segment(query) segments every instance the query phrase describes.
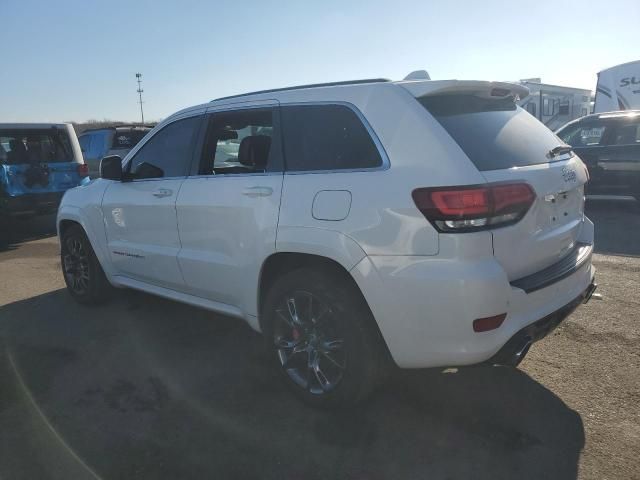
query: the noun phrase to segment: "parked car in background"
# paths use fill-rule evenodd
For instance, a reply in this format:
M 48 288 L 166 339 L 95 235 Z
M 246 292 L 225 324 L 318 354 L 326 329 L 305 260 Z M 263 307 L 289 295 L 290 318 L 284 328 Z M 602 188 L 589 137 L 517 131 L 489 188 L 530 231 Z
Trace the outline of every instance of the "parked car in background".
M 640 202 L 640 110 L 633 110 L 593 114 L 569 123 L 556 132 L 559 137 L 573 148 L 587 166 L 591 180 L 586 186 L 586 194 L 592 199 L 627 199 L 634 198 Z
M 141 126 L 124 125 L 118 126 L 86 130 L 79 135 L 79 141 L 84 159 L 88 166 L 89 170 L 89 174 L 92 178 L 96 178 L 99 174 L 99 165 L 102 158 L 108 155 L 118 155 L 124 158 L 129 151 L 154 127 L 150 126 Z
M 71 124 L 6 124 L 0 124 L 0 216 L 4 222 L 16 216 L 30 216 L 55 212 L 65 191 L 81 184 L 87 177 L 87 167 L 83 161 L 76 134 Z
M 62 271 L 70 294 L 82 304 L 103 301 L 111 286 L 133 288 L 241 318 L 265 336 L 271 361 L 294 392 L 313 405 L 330 406 L 355 403 L 370 393 L 391 361 L 404 368 L 461 366 L 482 363 L 517 366 L 533 342 L 545 336 L 594 291 L 593 225 L 584 214 L 585 165 L 556 135 L 514 102 L 528 91 L 521 85 L 478 81 L 410 81 L 365 80 L 273 90 L 220 99 L 183 110 L 166 119 L 125 158 L 105 157 L 101 164 L 101 178 L 66 194 L 58 213 Z

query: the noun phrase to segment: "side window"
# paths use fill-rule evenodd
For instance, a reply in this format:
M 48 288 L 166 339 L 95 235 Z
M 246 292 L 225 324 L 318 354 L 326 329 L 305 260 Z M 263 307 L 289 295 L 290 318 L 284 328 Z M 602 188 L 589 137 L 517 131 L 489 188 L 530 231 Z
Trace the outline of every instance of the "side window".
M 631 123 L 629 124 L 619 124 L 616 129 L 611 145 L 635 145 L 640 143 L 640 123 Z
M 209 124 L 198 174 L 203 175 L 222 174 L 260 173 L 279 169 L 278 134 L 274 134 L 274 110 L 270 108 L 256 108 L 251 109 L 211 113 L 209 120 Z
M 191 162 L 193 143 L 202 116 L 197 116 L 176 121 L 164 127 L 145 143 L 131 160 L 129 171 L 137 178 L 177 177 L 186 175 Z
M 561 139 L 568 144 L 574 147 L 583 147 L 600 145 L 603 137 L 608 128 L 604 125 L 588 124 L 571 126 L 558 134 Z
M 90 151 L 91 145 L 91 140 L 92 136 L 88 134 L 87 134 L 79 136 L 79 141 L 80 145 L 83 155 L 87 155 Z
M 95 132 L 90 134 L 90 139 L 89 158 L 96 159 L 101 159 L 104 155 L 104 147 L 103 149 L 105 133 L 100 132 Z
M 559 104 L 559 115 L 569 115 L 570 106 L 568 101 L 564 101 Z
M 551 98 L 546 96 L 543 100 L 543 115 L 548 116 L 555 115 L 558 110 L 559 103 L 558 99 Z
M 356 113 L 345 105 L 307 105 L 303 106 L 288 106 L 282 107 L 285 158 L 288 171 L 302 171 L 376 168 L 382 165 L 382 158 L 372 138 Z
M 534 116 L 535 118 L 536 114 L 536 105 L 534 102 L 530 102 L 526 104 L 526 108 L 527 112 Z

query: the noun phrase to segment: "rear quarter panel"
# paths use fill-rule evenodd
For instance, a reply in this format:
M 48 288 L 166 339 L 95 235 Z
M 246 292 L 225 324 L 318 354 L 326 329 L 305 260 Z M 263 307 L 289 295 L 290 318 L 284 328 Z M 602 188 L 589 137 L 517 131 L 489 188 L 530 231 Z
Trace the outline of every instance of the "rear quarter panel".
M 300 93 L 290 92 L 280 98 L 281 105 L 303 101 L 309 103 L 320 102 L 343 102 L 360 112 L 381 144 L 381 154 L 388 160 L 388 164 L 378 169 L 354 171 L 308 172 L 293 172 L 285 174 L 279 228 L 308 227 L 338 231 L 354 240 L 367 255 L 436 255 L 438 251 L 438 233 L 415 206 L 411 194 L 415 188 L 433 186 L 458 185 L 484 183 L 485 179 L 435 119 L 403 88 L 393 84 L 378 84 L 370 89 L 360 88 L 333 89 L 329 92 L 306 91 L 302 97 Z M 322 190 L 347 191 L 351 193 L 351 204 L 348 215 L 343 220 L 319 220 L 312 215 L 314 198 Z

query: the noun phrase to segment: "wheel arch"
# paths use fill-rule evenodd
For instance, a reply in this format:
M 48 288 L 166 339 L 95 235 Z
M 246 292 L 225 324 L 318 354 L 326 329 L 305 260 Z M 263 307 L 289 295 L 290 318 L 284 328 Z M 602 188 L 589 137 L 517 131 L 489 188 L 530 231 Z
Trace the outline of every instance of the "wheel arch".
M 345 266 L 335 259 L 325 256 L 316 254 L 299 252 L 284 252 L 280 251 L 272 254 L 263 262 L 258 281 L 258 323 L 260 330 L 264 332 L 264 317 L 262 310 L 270 285 L 280 276 L 291 271 L 303 268 L 319 269 L 329 274 L 338 275 L 348 282 L 359 296 L 365 307 L 369 310 L 373 328 L 389 359 L 392 358 L 378 324 L 362 291 L 352 274 Z
M 108 260 L 107 253 L 104 248 L 104 243 L 88 224 L 82 216 L 82 209 L 70 205 L 60 206 L 56 221 L 56 225 L 59 241 L 62 241 L 62 236 L 71 226 L 76 225 L 80 226 L 89 240 L 92 248 L 103 270 L 109 279 L 111 274 L 110 263 Z

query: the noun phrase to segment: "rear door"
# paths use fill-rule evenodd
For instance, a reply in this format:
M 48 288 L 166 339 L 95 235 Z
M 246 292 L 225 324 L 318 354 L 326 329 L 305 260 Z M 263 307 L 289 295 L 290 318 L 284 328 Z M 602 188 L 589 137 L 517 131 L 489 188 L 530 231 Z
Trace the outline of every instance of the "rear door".
M 596 176 L 604 194 L 626 196 L 632 196 L 640 198 L 640 116 L 628 118 L 620 118 L 613 122 L 610 134 L 605 138 L 605 145 L 599 153 L 596 165 Z
M 124 168 L 134 176 L 132 181 L 113 181 L 107 188 L 103 197 L 102 208 L 110 257 L 117 274 L 159 286 L 182 290 L 185 284 L 177 260 L 177 255 L 181 247 L 177 226 L 176 199 L 191 164 L 194 144 L 202 119 L 202 114 L 170 122 L 157 132 L 134 155 Z
M 229 110 L 212 109 L 208 112 L 206 136 L 201 157 L 190 177 L 183 183 L 177 202 L 177 216 L 182 247 L 178 257 L 189 293 L 239 308 L 252 315 L 256 314 L 255 286 L 263 260 L 275 251 L 276 232 L 283 178 L 279 114 L 277 102 L 267 102 L 255 107 Z
M 523 219 L 514 225 L 492 229 L 494 253 L 511 281 L 546 268 L 568 254 L 580 240 L 584 216 L 584 185 L 588 178 L 586 169 L 578 157 L 570 153 L 553 155 L 550 150 L 564 143 L 546 127 L 527 112 L 515 105 L 513 97 L 495 98 L 480 91 L 479 95 L 470 94 L 430 96 L 419 100 L 434 116 L 468 156 L 488 182 L 526 182 L 534 189 L 537 198 Z

